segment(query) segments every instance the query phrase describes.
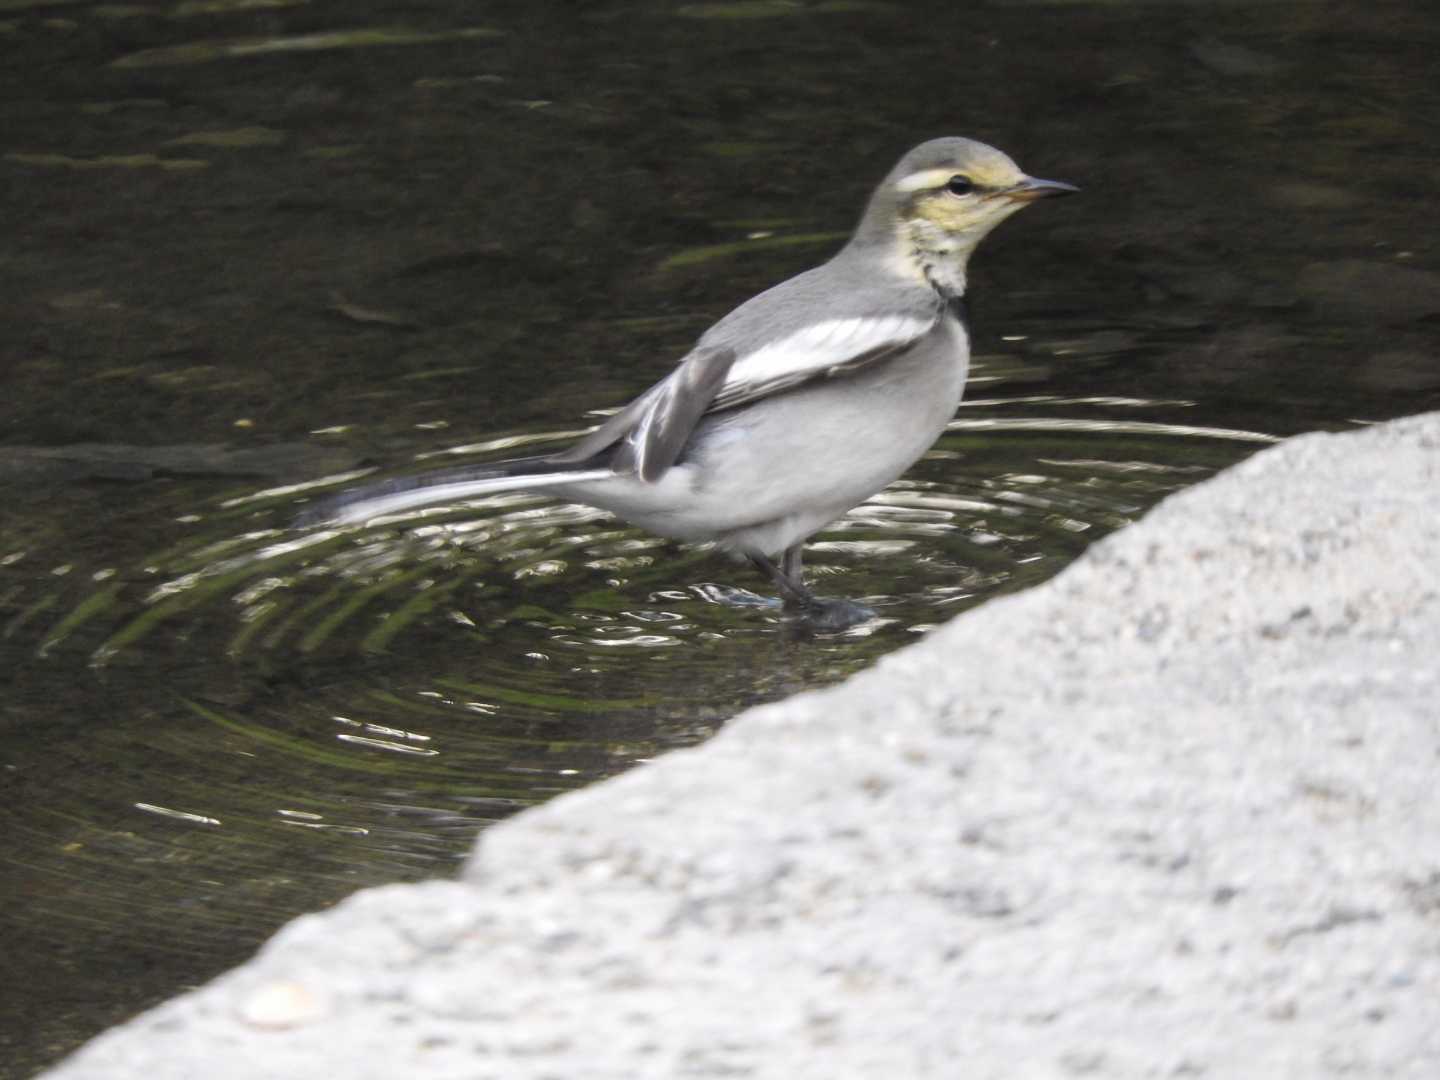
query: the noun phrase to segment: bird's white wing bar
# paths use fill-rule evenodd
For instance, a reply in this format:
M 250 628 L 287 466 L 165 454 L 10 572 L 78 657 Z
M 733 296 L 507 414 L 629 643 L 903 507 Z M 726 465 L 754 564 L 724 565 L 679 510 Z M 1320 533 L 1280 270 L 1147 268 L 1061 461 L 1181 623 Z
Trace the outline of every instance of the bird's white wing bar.
M 877 361 L 909 346 L 933 329 L 941 315 L 938 309 L 931 317 L 900 315 L 843 318 L 817 322 L 744 355 L 732 365 L 714 400 L 713 409 L 729 408 L 786 390 L 810 379 L 835 374 Z

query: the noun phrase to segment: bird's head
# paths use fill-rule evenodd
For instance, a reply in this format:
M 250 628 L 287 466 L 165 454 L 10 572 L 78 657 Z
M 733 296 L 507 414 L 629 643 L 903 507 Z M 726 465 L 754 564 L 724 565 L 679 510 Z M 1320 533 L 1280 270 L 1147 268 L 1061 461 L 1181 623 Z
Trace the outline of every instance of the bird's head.
M 1007 155 L 985 144 L 953 136 L 926 142 L 908 152 L 874 192 L 851 246 L 869 254 L 882 253 L 888 269 L 906 276 L 919 275 L 943 293 L 958 295 L 964 292 L 966 261 L 981 239 L 1004 219 L 1034 200 L 1077 192 L 1075 185 L 1027 176 Z

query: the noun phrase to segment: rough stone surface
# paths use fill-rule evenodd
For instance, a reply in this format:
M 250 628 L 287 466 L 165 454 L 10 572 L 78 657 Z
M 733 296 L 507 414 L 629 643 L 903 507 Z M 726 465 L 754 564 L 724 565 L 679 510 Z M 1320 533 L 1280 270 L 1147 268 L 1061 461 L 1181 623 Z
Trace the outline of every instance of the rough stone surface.
M 1440 1073 L 1440 414 L 1351 434 L 1302 436 L 1166 501 L 1139 524 L 1105 540 L 1050 584 L 987 604 L 846 684 L 743 714 L 711 742 L 532 811 L 487 832 L 462 881 L 375 889 L 285 927 L 251 963 L 96 1040 L 48 1075 L 54 1080 L 286 1078 L 927 1078 L 1425 1078 Z

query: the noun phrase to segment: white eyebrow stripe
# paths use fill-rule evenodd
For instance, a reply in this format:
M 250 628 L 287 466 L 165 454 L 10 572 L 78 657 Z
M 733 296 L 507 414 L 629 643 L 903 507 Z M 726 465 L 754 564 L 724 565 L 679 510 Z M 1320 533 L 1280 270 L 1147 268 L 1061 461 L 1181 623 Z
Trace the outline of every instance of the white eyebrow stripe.
M 834 319 L 815 323 L 741 357 L 732 367 L 723 385 L 722 392 L 801 375 L 817 374 L 876 349 L 906 345 L 928 332 L 934 325 L 934 320 L 903 315 Z
M 953 168 L 932 168 L 913 173 L 899 180 L 895 185 L 895 191 L 902 193 L 912 193 L 923 189 L 938 188 L 948 182 L 951 177 L 957 175 L 957 170 Z

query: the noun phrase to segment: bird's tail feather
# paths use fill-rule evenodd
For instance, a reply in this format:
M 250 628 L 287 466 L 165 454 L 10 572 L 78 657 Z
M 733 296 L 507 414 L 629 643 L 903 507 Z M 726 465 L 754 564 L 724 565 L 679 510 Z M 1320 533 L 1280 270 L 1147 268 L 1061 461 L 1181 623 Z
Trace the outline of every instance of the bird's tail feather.
M 496 493 L 554 487 L 576 482 L 604 479 L 612 475 L 609 467 L 597 467 L 591 462 L 584 466 L 556 461 L 549 457 L 531 457 L 499 462 L 485 466 L 464 466 L 353 488 L 319 501 L 305 512 L 297 523 L 302 526 L 360 524 L 375 518 L 417 509 Z

